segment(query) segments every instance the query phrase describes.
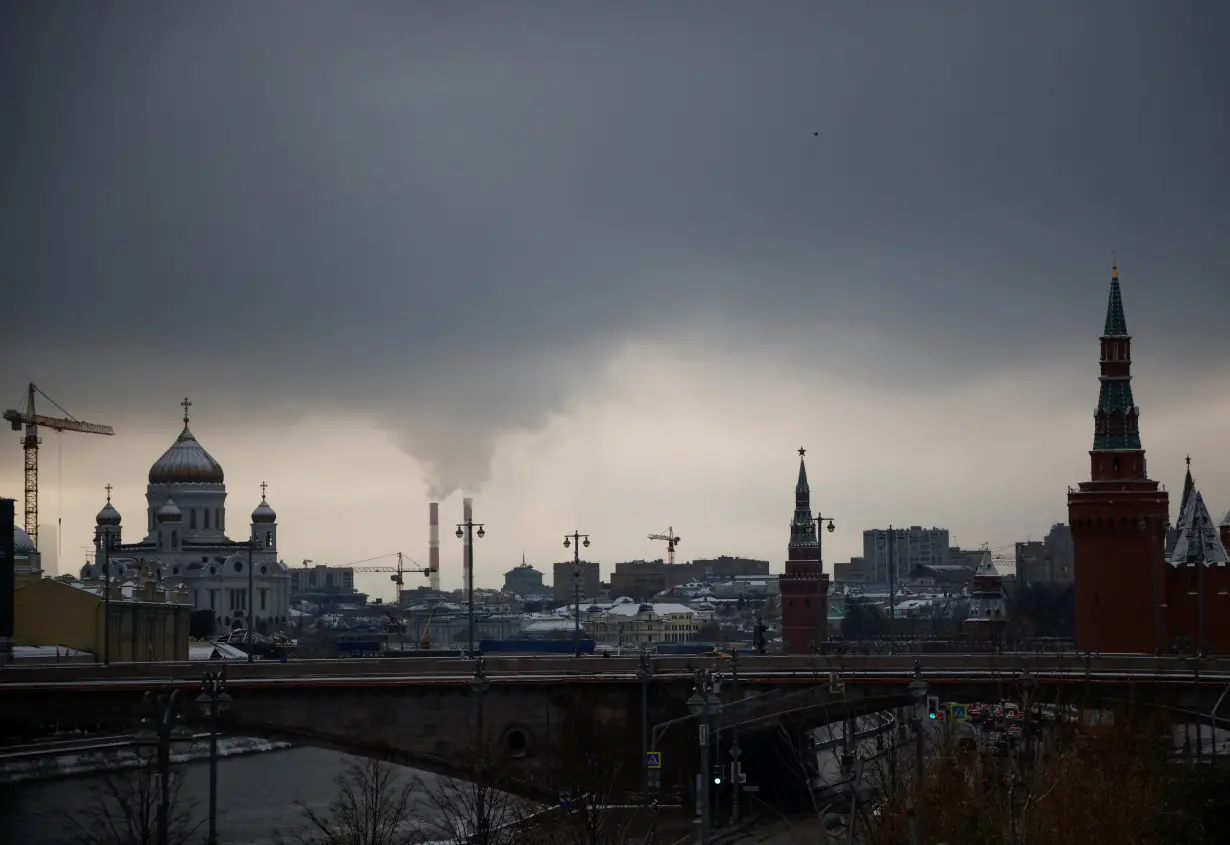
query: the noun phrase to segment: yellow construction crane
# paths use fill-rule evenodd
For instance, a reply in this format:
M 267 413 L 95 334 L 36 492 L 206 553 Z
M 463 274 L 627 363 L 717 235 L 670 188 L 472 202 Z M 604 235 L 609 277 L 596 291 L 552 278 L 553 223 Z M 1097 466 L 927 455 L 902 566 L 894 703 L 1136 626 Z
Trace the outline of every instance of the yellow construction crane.
M 677 545 L 680 541 L 680 537 L 675 535 L 673 527 L 669 527 L 664 533 L 657 533 L 648 535 L 648 539 L 652 540 L 663 541 L 667 542 L 668 558 L 669 564 L 675 564 L 675 550 Z
M 25 530 L 38 549 L 38 453 L 40 441 L 39 428 L 47 428 L 58 432 L 69 431 L 102 435 L 115 435 L 112 426 L 84 422 L 72 416 L 34 384 L 29 383 L 24 408 L 20 410 L 6 410 L 2 417 L 10 423 L 14 431 L 26 430 L 23 438 L 25 485 Z M 36 394 L 40 395 L 63 413 L 64 417 L 50 417 L 37 414 L 35 404 Z

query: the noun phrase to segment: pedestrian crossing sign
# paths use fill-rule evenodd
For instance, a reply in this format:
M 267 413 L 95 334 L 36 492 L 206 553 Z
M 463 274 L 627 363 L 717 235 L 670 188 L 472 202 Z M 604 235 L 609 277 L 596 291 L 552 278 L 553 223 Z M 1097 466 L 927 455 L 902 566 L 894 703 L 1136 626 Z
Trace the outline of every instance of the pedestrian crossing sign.
M 952 704 L 950 707 L 950 713 L 952 721 L 957 722 L 963 722 L 968 720 L 967 707 L 962 704 Z
M 648 751 L 646 754 L 646 764 L 648 769 L 661 769 L 661 753 L 657 751 Z

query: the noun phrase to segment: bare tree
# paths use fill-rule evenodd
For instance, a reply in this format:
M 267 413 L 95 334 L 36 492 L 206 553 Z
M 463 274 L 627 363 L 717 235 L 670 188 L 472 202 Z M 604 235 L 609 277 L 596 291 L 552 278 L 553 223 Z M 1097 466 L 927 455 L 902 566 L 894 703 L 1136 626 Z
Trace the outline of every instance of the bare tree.
M 472 781 L 442 779 L 432 787 L 423 787 L 426 812 L 433 817 L 423 825 L 427 840 L 469 843 L 473 845 L 529 845 L 540 840 L 527 837 L 526 828 L 532 824 L 536 807 L 526 800 L 502 789 L 498 778 L 485 774 Z
M 89 787 L 91 800 L 87 808 L 78 815 L 69 817 L 75 841 L 81 845 L 160 845 L 158 837 L 158 817 L 162 794 L 160 777 L 154 760 L 142 756 L 135 767 L 109 769 L 99 773 Z M 182 773 L 172 768 L 168 788 L 168 833 L 166 845 L 187 845 L 194 840 L 202 822 L 193 820 L 195 803 L 184 800 L 181 795 Z
M 278 840 L 302 845 L 414 845 L 423 841 L 421 833 L 413 822 L 414 794 L 417 781 L 405 780 L 395 767 L 376 759 L 368 759 L 350 763 L 337 778 L 339 793 L 323 814 L 299 803 L 306 821 L 305 829 L 290 834 L 288 838 L 279 833 Z
M 626 845 L 643 841 L 643 832 L 636 832 L 634 826 L 643 819 L 642 807 L 629 801 L 622 778 L 629 773 L 621 762 L 621 750 L 618 734 L 613 742 L 610 732 L 591 725 L 586 734 L 577 737 L 558 752 L 557 781 L 563 785 L 559 809 L 538 816 L 532 826 L 533 842 L 543 845 Z

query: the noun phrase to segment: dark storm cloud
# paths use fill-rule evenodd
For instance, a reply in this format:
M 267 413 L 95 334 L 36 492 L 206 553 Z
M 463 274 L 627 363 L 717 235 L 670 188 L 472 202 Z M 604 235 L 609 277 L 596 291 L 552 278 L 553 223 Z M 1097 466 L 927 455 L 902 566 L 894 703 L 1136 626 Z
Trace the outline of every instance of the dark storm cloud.
M 12 314 L 14 382 L 39 372 L 62 393 L 146 409 L 159 393 L 205 390 L 251 407 L 358 408 L 380 412 L 409 451 L 432 464 L 441 489 L 482 482 L 494 434 L 539 422 L 626 337 L 670 332 L 698 315 L 727 317 L 757 332 L 800 333 L 814 352 L 867 347 L 867 372 L 964 378 L 1070 349 L 1055 340 L 1097 332 L 1111 250 L 1119 249 L 1133 330 L 1147 336 L 1160 359 L 1180 363 L 1194 331 L 1206 338 L 1198 368 L 1224 364 L 1230 344 L 1209 303 L 1225 289 L 1228 244 L 1226 4 L 1214 3 L 450 3 L 7 4 L 0 20 L 0 185 L 0 245 Z

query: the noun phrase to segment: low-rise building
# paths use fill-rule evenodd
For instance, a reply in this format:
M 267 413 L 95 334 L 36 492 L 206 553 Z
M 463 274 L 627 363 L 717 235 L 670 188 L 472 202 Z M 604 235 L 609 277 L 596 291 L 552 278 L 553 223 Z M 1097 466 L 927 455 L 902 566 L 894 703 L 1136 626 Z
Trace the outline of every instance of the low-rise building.
M 69 576 L 23 582 L 14 592 L 14 640 L 17 645 L 40 646 L 63 646 L 94 655 L 96 660 L 102 661 L 108 652 L 104 646 L 108 603 L 104 598 L 102 581 L 78 581 Z M 187 590 L 180 587 L 169 589 L 156 582 L 148 570 L 140 581 L 110 585 L 110 660 L 119 662 L 184 661 L 189 659 L 190 622 L 193 606 Z
M 621 597 L 612 604 L 604 606 L 594 605 L 583 609 L 582 625 L 597 644 L 629 648 L 691 641 L 702 624 L 712 618 L 712 614 L 675 603 L 639 603 L 628 597 Z

